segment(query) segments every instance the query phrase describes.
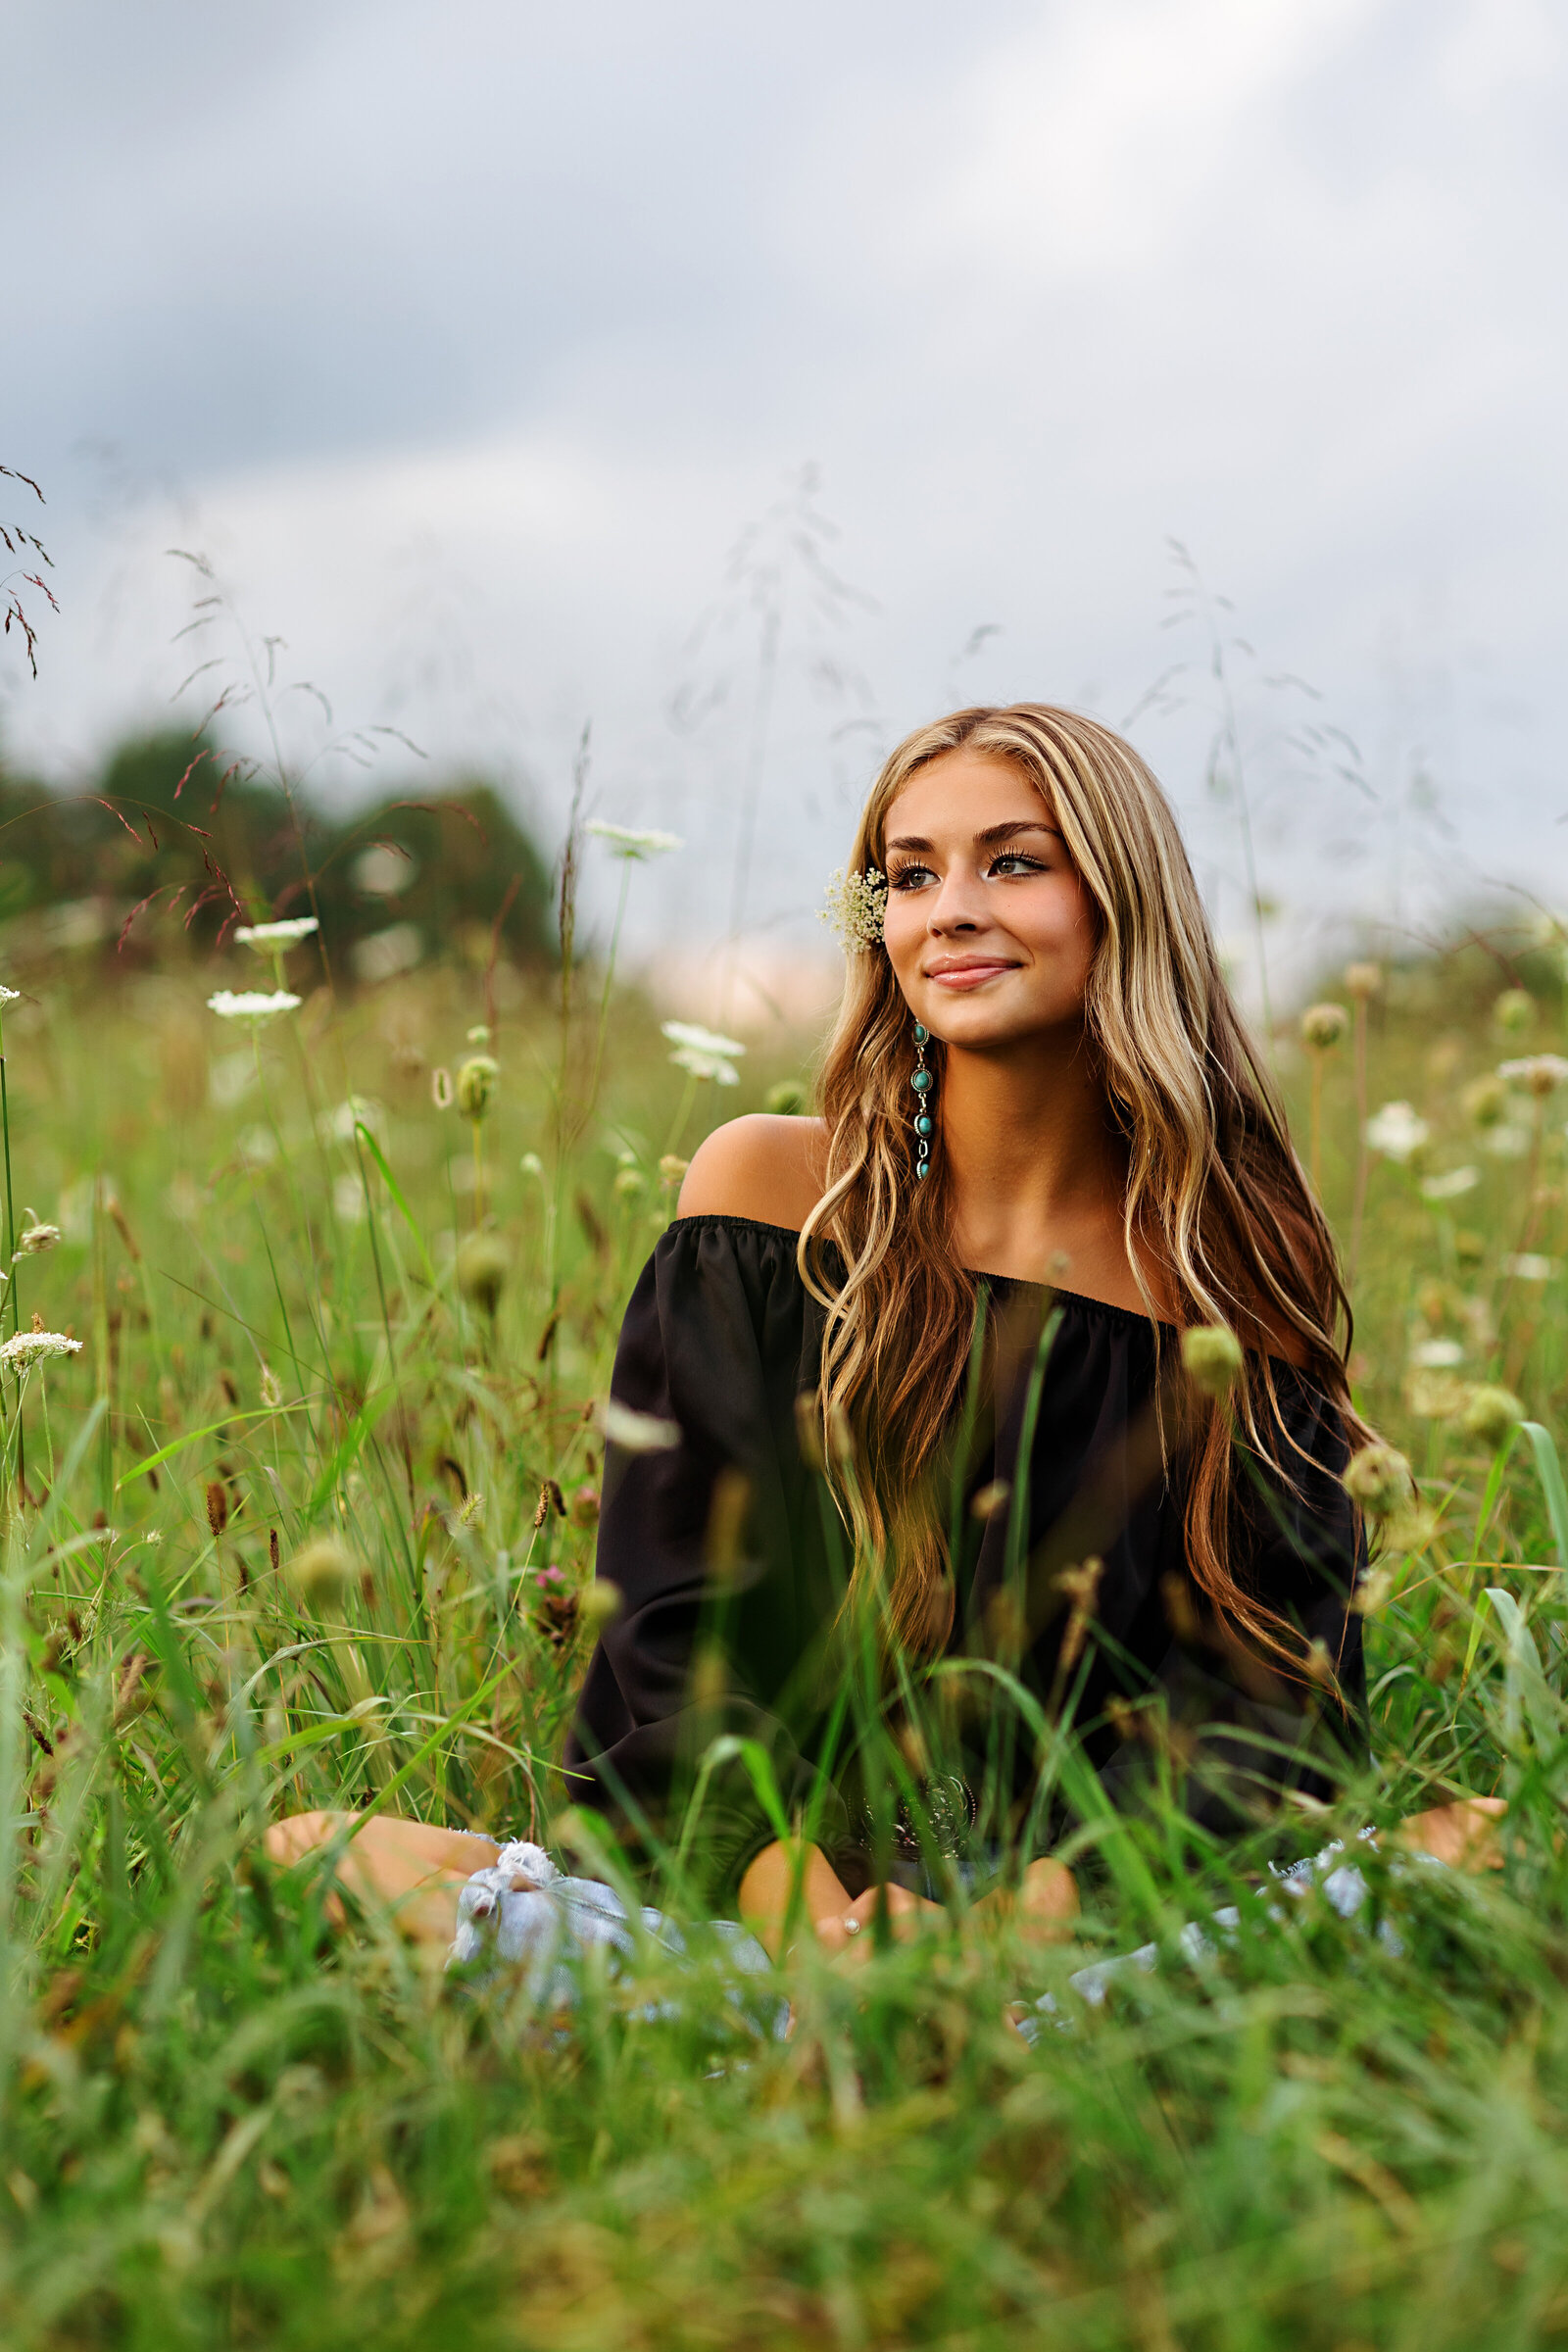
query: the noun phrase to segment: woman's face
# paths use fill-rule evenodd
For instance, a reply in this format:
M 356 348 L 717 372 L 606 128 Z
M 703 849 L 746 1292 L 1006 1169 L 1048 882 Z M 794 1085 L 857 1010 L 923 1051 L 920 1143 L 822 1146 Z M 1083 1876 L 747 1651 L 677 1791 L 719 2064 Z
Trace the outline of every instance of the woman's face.
M 914 1016 L 942 1041 L 956 1048 L 986 1049 L 1079 1023 L 1097 938 L 1095 907 L 1067 854 L 1050 808 L 1021 768 L 1010 760 L 959 748 L 923 765 L 891 805 L 884 828 L 884 861 L 889 886 L 884 937 L 895 974 Z

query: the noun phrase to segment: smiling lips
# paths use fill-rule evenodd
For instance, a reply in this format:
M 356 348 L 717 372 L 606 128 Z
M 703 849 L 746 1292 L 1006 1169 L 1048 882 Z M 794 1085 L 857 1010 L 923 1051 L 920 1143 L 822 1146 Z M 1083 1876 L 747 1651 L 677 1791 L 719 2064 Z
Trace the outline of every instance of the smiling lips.
M 991 979 L 1016 967 L 1012 961 L 998 957 L 964 957 L 937 963 L 928 968 L 925 977 L 936 985 L 955 993 L 971 992 Z

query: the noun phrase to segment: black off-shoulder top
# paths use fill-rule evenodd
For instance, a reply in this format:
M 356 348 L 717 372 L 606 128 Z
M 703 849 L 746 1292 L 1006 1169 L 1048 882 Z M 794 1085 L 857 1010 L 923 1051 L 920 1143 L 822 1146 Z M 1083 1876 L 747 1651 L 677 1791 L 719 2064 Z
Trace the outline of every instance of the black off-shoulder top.
M 843 1592 L 820 1481 L 802 1458 L 795 1400 L 816 1388 L 823 1313 L 799 1277 L 796 1233 L 737 1216 L 696 1215 L 672 1223 L 642 1272 L 624 1318 L 611 1391 L 620 1404 L 679 1426 L 679 1446 L 652 1451 L 608 1445 L 596 1572 L 618 1587 L 622 1603 L 591 1658 L 565 1758 L 571 1800 L 603 1810 L 633 1850 L 679 1838 L 679 1812 L 704 1752 L 710 1759 L 691 1853 L 710 1900 L 731 1904 L 742 1872 L 775 1833 L 747 1758 L 735 1750 L 713 1771 L 710 1742 L 726 1732 L 764 1748 L 786 1815 L 809 1820 L 852 1893 L 868 1882 L 870 1840 L 841 1722 L 828 1734 L 837 1693 L 830 1640 Z M 1244 1461 L 1233 1571 L 1239 1582 L 1327 1651 L 1335 1694 L 1270 1671 L 1219 1629 L 1195 1591 L 1185 1560 L 1180 1464 L 1164 1463 L 1153 1422 L 1157 1333 L 1143 1315 L 1074 1295 L 985 1276 L 992 1318 L 1055 1315 L 1029 1455 L 1026 1555 L 1029 1632 L 1016 1676 L 1039 1704 L 1069 1709 L 1086 1756 L 1113 1803 L 1126 1804 L 1150 1771 L 1179 1765 L 1177 1792 L 1193 1817 L 1216 1829 L 1238 1826 L 1286 1786 L 1322 1797 L 1367 1755 L 1361 1618 L 1348 1605 L 1361 1562 L 1353 1512 L 1340 1481 L 1347 1450 L 1336 1410 L 1299 1371 L 1270 1359 L 1289 1446 L 1289 1482 Z M 949 1653 L 992 1655 L 1007 1551 L 1007 1508 L 966 1528 L 979 1541 L 960 1571 Z M 1015 1480 L 1034 1348 L 1008 1348 L 964 1477 L 969 1496 Z M 1090 1637 L 1064 1676 L 1061 1647 L 1072 1611 L 1053 1580 L 1093 1553 L 1102 1560 Z M 744 1495 L 744 1528 L 715 1544 L 715 1497 Z M 1020 1739 L 1010 1767 L 1022 1797 L 1037 1770 L 1035 1740 Z M 1002 1690 L 980 1674 L 967 1687 Z

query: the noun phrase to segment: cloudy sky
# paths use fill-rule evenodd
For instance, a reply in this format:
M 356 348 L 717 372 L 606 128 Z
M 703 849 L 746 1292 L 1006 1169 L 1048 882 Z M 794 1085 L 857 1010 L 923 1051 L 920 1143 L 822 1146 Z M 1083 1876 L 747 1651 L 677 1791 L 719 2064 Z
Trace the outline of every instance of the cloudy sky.
M 692 847 L 648 878 L 641 922 L 681 940 L 722 932 L 734 909 L 736 831 L 754 790 L 758 824 L 741 923 L 798 938 L 880 749 L 952 702 L 1021 696 L 1068 701 L 1130 726 L 1178 798 L 1222 932 L 1246 918 L 1236 805 L 1206 782 L 1217 627 L 1271 894 L 1401 923 L 1486 876 L 1568 897 L 1568 768 L 1558 756 L 1565 543 L 1566 20 L 1544 0 L 805 0 L 788 9 L 520 0 L 279 0 L 243 13 L 180 0 L 55 0 L 9 23 L 7 329 L 0 460 L 39 478 L 63 615 L 43 628 L 36 687 L 5 657 L 0 713 L 12 759 L 74 777 L 118 731 L 170 711 L 190 575 L 165 549 L 207 553 L 254 633 L 281 636 L 278 678 L 318 684 L 340 721 L 396 723 L 429 753 L 426 776 L 476 763 L 507 777 L 550 830 L 587 719 L 600 813 L 681 831 Z M 303 758 L 318 705 L 296 694 L 283 714 Z

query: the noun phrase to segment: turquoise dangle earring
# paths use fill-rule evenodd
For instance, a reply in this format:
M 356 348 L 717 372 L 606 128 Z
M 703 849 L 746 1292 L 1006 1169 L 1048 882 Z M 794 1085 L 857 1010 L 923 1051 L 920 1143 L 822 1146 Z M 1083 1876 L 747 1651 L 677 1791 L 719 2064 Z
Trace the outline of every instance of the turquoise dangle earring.
M 925 1050 L 929 1040 L 929 1031 L 918 1021 L 914 1027 L 917 1065 L 910 1083 L 916 1096 L 916 1116 L 913 1123 L 917 1143 L 916 1179 L 925 1179 L 931 1171 L 930 1139 L 934 1133 L 934 1120 L 931 1114 L 931 1095 L 935 1085 L 934 1075 L 926 1066 Z

